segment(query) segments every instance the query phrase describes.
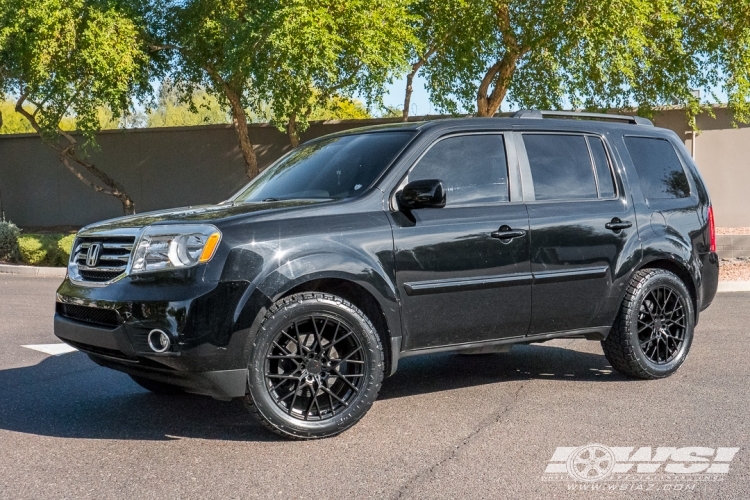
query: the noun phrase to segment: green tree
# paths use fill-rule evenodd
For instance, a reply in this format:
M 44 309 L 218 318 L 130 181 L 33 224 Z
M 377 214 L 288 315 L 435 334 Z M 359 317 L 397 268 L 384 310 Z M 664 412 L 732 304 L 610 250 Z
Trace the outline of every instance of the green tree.
M 221 106 L 217 98 L 209 94 L 201 88 L 191 95 L 186 95 L 177 91 L 169 80 L 165 80 L 161 85 L 157 107 L 146 112 L 148 127 L 163 127 L 186 126 L 213 124 L 223 124 L 230 123 L 229 115 L 225 107 Z
M 392 81 L 392 76 L 407 69 L 409 49 L 416 41 L 411 26 L 413 15 L 408 12 L 408 0 L 291 0 L 281 3 L 282 7 L 274 13 L 274 29 L 269 33 L 268 48 L 264 52 L 265 59 L 258 68 L 259 93 L 271 103 L 275 122 L 284 125 L 292 146 L 299 143 L 299 133 L 305 129 L 312 114 L 332 99 L 349 98 L 356 94 L 363 96 L 368 104 L 381 106 L 386 84 Z
M 277 8 L 274 0 L 229 0 L 218 2 L 214 0 L 175 0 L 164 9 L 165 14 L 159 31 L 162 40 L 153 43 L 152 50 L 168 51 L 173 57 L 173 64 L 170 76 L 173 80 L 175 90 L 181 94 L 183 100 L 201 90 L 215 98 L 220 106 L 230 110 L 232 122 L 238 137 L 239 147 L 244 159 L 247 178 L 253 178 L 259 173 L 257 159 L 248 132 L 248 112 L 262 114 L 263 103 L 257 94 L 256 70 L 265 50 L 270 32 L 275 28 L 273 15 Z
M 449 47 L 454 52 L 460 52 L 470 58 L 477 41 L 474 35 L 475 26 L 482 24 L 484 20 L 480 17 L 485 13 L 476 7 L 471 0 L 446 0 L 442 1 L 424 0 L 419 0 L 410 4 L 409 9 L 412 15 L 413 30 L 417 40 L 410 48 L 410 67 L 406 77 L 406 84 L 404 102 L 400 115 L 404 121 L 408 121 L 411 97 L 413 92 L 413 79 L 428 62 L 436 58 L 440 58 L 444 50 Z
M 198 89 L 203 89 L 229 110 L 245 162 L 246 174 L 250 179 L 258 175 L 258 165 L 248 130 L 249 118 L 270 116 L 274 122 L 286 128 L 292 143 L 296 145 L 299 135 L 316 109 L 325 109 L 330 99 L 349 98 L 357 91 L 373 102 L 378 99 L 393 70 L 401 67 L 405 59 L 406 43 L 412 36 L 407 24 L 406 0 L 231 0 L 220 2 L 213 0 L 174 0 L 166 11 L 162 28 L 162 42 L 152 44 L 154 50 L 167 50 L 174 54 L 173 83 L 183 96 L 193 95 Z
M 373 117 L 364 104 L 360 100 L 335 96 L 316 108 L 310 113 L 309 120 L 347 120 L 368 119 Z
M 7 134 L 34 133 L 34 130 L 26 119 L 21 115 L 15 112 L 15 102 L 6 99 L 0 102 L 0 133 Z
M 462 107 L 481 116 L 494 116 L 504 101 L 523 107 L 607 109 L 637 106 L 641 114 L 649 115 L 656 106 L 671 103 L 683 104 L 693 116 L 702 108 L 690 89 L 703 89 L 709 93 L 717 85 L 723 86 L 729 95 L 730 105 L 742 113 L 747 111 L 750 46 L 748 42 L 748 8 L 746 0 L 723 2 L 719 0 L 614 0 L 606 3 L 583 0 L 467 0 L 476 13 L 474 28 L 466 35 L 471 42 L 447 45 L 440 56 L 428 61 L 424 69 L 431 98 L 440 109 L 455 113 Z
M 142 45 L 139 14 L 132 7 L 112 1 L 64 0 L 0 0 L 0 92 L 15 97 L 14 109 L 58 154 L 63 165 L 82 182 L 98 192 L 113 196 L 121 202 L 125 213 L 133 213 L 136 207 L 122 185 L 91 162 L 85 154 L 86 146 L 95 144 L 94 135 L 100 128 L 100 109 L 107 108 L 116 117 L 126 114 L 131 107 L 133 96 L 145 95 L 150 91 L 149 78 L 150 60 Z M 63 121 L 71 118 L 83 142 L 63 129 Z

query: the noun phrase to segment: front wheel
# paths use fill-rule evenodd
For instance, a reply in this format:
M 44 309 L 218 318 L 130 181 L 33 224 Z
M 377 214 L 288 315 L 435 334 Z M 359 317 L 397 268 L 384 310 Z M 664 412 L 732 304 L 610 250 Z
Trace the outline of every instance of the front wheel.
M 606 357 L 614 369 L 628 376 L 644 379 L 662 378 L 670 375 L 678 369 L 686 359 L 692 342 L 695 316 L 691 296 L 684 283 L 673 273 L 660 269 L 644 269 L 636 273 L 629 286 L 614 325 L 607 338 L 601 343 Z
M 321 293 L 300 293 L 277 301 L 270 309 L 263 321 L 251 349 L 249 364 L 249 387 L 245 401 L 248 408 L 270 430 L 287 438 L 306 439 L 329 437 L 339 434 L 359 421 L 369 409 L 377 397 L 383 378 L 383 351 L 376 329 L 368 318 L 354 305 L 339 297 Z

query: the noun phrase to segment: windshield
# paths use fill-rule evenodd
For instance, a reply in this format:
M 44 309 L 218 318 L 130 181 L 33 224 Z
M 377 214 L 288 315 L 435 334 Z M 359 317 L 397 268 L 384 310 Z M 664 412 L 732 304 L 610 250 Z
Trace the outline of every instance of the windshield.
M 413 136 L 410 131 L 367 133 L 327 138 L 299 147 L 266 170 L 242 192 L 234 198 L 234 202 L 256 202 L 295 199 L 341 199 L 355 196 L 363 192 L 372 184 Z

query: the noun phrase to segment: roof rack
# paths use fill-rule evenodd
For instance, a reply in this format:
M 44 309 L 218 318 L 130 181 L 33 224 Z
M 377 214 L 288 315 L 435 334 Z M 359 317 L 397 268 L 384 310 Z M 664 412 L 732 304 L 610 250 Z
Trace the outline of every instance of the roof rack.
M 653 126 L 653 123 L 648 119 L 642 117 L 625 115 L 610 114 L 586 112 L 564 111 L 548 111 L 532 109 L 526 109 L 515 112 L 512 116 L 513 118 L 540 119 L 546 116 L 552 117 L 571 118 L 579 118 L 620 121 L 640 125 Z

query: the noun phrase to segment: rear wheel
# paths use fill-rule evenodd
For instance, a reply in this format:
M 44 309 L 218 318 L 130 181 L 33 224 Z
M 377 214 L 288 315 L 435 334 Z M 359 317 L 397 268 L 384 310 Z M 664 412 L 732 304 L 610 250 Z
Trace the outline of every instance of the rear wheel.
M 362 418 L 377 398 L 383 377 L 383 351 L 377 332 L 368 318 L 355 306 L 339 297 L 320 293 L 301 293 L 280 300 L 271 307 L 262 324 L 253 345 L 249 363 L 249 387 L 245 402 L 250 410 L 267 428 L 287 438 L 307 439 L 334 436 L 349 428 Z
M 614 325 L 606 340 L 601 342 L 605 355 L 614 369 L 628 376 L 644 379 L 652 379 L 666 377 L 675 372 L 686 359 L 692 342 L 694 325 L 694 315 L 692 298 L 684 283 L 673 273 L 660 269 L 645 269 L 637 272 L 629 286 Z
M 179 387 L 164 383 L 155 381 L 137 376 L 129 375 L 131 379 L 137 383 L 140 386 L 156 394 L 165 395 L 171 395 L 182 394 L 184 391 Z

